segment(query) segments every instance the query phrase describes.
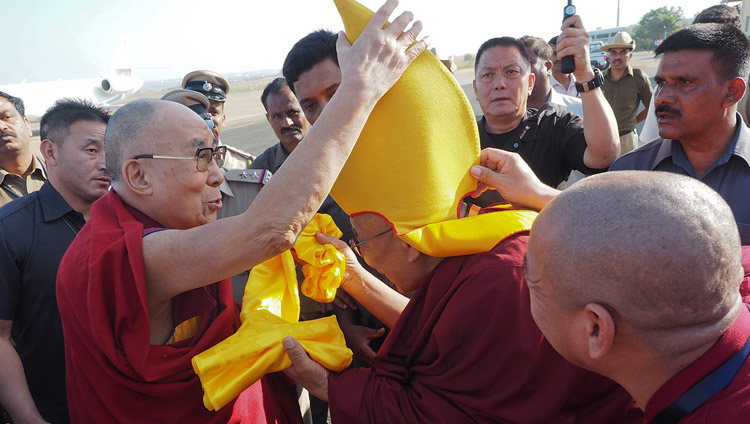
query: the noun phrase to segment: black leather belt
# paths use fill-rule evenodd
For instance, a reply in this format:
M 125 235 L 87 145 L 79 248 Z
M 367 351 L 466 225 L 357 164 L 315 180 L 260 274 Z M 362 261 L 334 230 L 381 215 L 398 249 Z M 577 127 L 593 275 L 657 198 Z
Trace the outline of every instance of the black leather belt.
M 619 136 L 623 136 L 629 134 L 636 131 L 634 130 L 636 129 L 630 129 L 632 130 L 620 131 L 619 132 Z

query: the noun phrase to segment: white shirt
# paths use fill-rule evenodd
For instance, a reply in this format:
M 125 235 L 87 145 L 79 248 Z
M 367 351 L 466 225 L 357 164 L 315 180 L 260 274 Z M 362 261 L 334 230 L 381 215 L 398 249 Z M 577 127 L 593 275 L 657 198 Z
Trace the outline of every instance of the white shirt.
M 550 74 L 550 82 L 552 86 L 553 90 L 561 94 L 567 95 L 573 97 L 581 97 L 575 87 L 575 83 L 576 79 L 575 79 L 574 75 L 570 74 L 571 79 L 570 83 L 568 87 L 566 87 L 554 77 L 554 74 Z

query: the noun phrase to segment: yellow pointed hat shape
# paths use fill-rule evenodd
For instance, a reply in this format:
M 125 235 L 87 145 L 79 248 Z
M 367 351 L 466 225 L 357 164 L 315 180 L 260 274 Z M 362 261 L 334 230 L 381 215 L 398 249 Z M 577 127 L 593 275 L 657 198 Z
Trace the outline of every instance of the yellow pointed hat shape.
M 440 61 L 431 52 L 424 52 L 413 62 L 400 79 L 378 103 L 371 114 L 352 152 L 330 194 L 349 215 L 374 211 L 392 223 L 397 234 L 404 234 L 429 224 L 458 219 L 461 199 L 476 188 L 476 181 L 469 176 L 469 168 L 478 162 L 480 147 L 477 125 L 470 105 L 461 87 Z M 363 30 L 374 13 L 354 0 L 334 0 L 343 21 L 348 40 L 353 43 Z

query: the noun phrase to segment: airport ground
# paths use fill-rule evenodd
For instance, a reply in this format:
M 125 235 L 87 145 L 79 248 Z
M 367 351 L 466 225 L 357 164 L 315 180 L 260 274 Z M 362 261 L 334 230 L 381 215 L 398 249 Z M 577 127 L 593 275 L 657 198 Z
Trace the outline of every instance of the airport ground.
M 259 99 L 263 89 L 274 77 L 254 80 L 233 82 L 231 88 L 225 108 L 227 118 L 221 137 L 223 143 L 238 148 L 255 156 L 261 153 L 270 146 L 278 142 L 272 130 L 265 117 L 265 111 Z M 476 100 L 472 85 L 474 74 L 472 68 L 465 68 L 457 71 L 454 75 L 469 100 L 475 115 L 481 114 L 481 110 Z M 642 69 L 652 80 L 658 65 L 658 60 L 653 58 L 653 54 L 649 52 L 639 52 L 634 54 L 632 62 L 633 67 Z M 168 91 L 138 93 L 128 99 L 130 101 L 140 98 L 159 98 Z M 31 123 L 36 135 L 33 140 L 34 145 L 38 147 L 38 123 Z

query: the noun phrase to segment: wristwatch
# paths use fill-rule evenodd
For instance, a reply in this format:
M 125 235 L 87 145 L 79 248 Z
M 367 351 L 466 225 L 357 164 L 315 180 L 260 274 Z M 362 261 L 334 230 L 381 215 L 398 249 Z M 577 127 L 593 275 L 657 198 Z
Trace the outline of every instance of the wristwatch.
M 593 79 L 587 82 L 583 83 L 575 82 L 575 85 L 577 92 L 585 92 L 590 91 L 602 85 L 605 79 L 597 67 L 593 69 L 595 75 Z

